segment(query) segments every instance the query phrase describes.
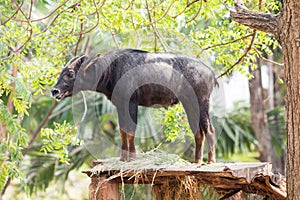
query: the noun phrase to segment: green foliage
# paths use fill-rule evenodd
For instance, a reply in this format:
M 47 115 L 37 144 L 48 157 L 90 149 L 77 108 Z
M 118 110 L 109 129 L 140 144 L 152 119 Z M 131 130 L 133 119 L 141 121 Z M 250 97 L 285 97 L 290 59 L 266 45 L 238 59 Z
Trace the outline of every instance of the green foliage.
M 0 189 L 2 189 L 8 177 L 19 177 L 22 183 L 26 182 L 25 181 L 23 173 L 19 170 L 19 166 L 23 159 L 22 148 L 27 145 L 28 141 L 28 136 L 24 128 L 20 126 L 16 115 L 12 116 L 9 112 L 6 107 L 0 99 L 0 117 L 1 125 L 6 124 L 5 129 L 7 132 L 7 137 L 3 138 L 0 144 L 0 166 L 1 164 L 0 173 Z
M 254 135 L 251 125 L 251 117 L 249 107 L 245 105 L 245 102 L 237 101 L 234 106 L 234 109 L 229 113 L 222 119 L 217 119 L 222 126 L 215 126 L 220 127 L 224 130 L 216 130 L 216 132 L 222 132 L 218 138 L 216 148 L 217 153 L 219 157 L 228 157 L 233 154 L 240 153 L 245 154 L 254 150 L 255 150 L 255 147 L 258 143 Z
M 27 174 L 28 176 L 27 183 L 29 187 L 30 191 L 31 194 L 37 191 L 37 190 L 41 190 L 45 191 L 49 184 L 54 178 L 55 166 L 56 166 L 54 161 L 57 160 L 53 157 L 43 155 L 38 157 L 40 158 L 40 159 L 36 161 L 32 161 L 31 164 L 30 169 Z
M 176 104 L 175 106 L 169 107 L 165 109 L 157 109 L 153 110 L 157 123 L 162 125 L 162 131 L 166 140 L 166 141 L 171 142 L 177 139 L 184 141 L 185 137 L 186 136 L 190 136 L 192 141 L 194 137 L 192 132 L 189 126 L 186 114 L 182 104 Z
M 68 149 L 68 146 L 80 145 L 81 142 L 79 138 L 77 138 L 76 132 L 76 128 L 65 121 L 62 123 L 64 124 L 54 123 L 54 129 L 50 128 L 48 128 L 42 129 L 41 134 L 43 146 L 41 147 L 41 151 L 42 151 L 46 154 L 50 152 L 55 152 L 55 155 L 57 155 L 60 161 L 60 162 L 64 162 L 68 163 L 70 161 Z
M 36 146 L 29 152 L 30 158 L 30 165 L 23 169 L 26 171 L 27 177 L 26 184 L 28 185 L 30 194 L 36 193 L 40 190 L 44 191 L 48 187 L 51 182 L 55 181 L 63 185 L 67 179 L 69 174 L 72 170 L 77 169 L 82 166 L 83 163 L 87 162 L 87 163 L 91 162 L 89 153 L 84 146 L 68 146 L 69 158 L 69 164 L 63 163 L 58 160 L 61 159 L 57 156 L 56 152 L 52 152 L 45 154 L 40 151 L 41 146 Z M 60 190 L 60 192 L 64 192 L 63 186 Z

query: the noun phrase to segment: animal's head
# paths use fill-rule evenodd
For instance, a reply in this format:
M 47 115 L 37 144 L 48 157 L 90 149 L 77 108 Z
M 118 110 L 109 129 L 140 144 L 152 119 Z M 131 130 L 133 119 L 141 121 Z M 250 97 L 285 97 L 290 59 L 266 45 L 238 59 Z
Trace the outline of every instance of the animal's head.
M 65 98 L 66 97 L 72 96 L 73 89 L 76 77 L 80 68 L 80 67 L 82 64 L 87 58 L 86 56 L 83 56 L 79 57 L 75 57 L 70 60 L 66 66 L 62 71 L 55 86 L 51 89 L 52 96 L 57 100 L 61 100 Z

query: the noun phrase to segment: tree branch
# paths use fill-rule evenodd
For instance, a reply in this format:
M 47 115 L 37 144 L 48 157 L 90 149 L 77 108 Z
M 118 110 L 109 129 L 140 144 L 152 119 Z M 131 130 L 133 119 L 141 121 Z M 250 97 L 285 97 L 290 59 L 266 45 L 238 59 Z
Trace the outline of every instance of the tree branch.
M 184 9 L 175 15 L 174 16 L 170 16 L 175 19 L 176 18 L 180 15 L 186 11 L 186 9 L 195 3 L 201 0 L 194 0 L 191 2 L 190 2 L 187 0 L 186 3 L 186 5 Z
M 272 14 L 253 11 L 248 9 L 244 6 L 242 1 L 236 0 L 234 2 L 235 8 L 235 10 L 230 10 L 230 17 L 235 21 L 239 23 L 249 27 L 253 29 L 273 34 L 276 36 L 278 35 L 278 23 L 279 19 L 278 15 Z
M 17 5 L 18 9 L 24 17 L 26 20 L 28 27 L 27 29 L 29 33 L 28 38 L 26 40 L 21 46 L 17 47 L 17 43 L 16 45 L 17 49 L 13 49 L 12 47 L 12 52 L 16 53 L 20 51 L 22 51 L 22 50 L 27 44 L 30 40 L 32 36 L 33 32 L 31 23 L 31 19 L 27 17 L 27 16 L 23 11 L 19 5 L 18 5 L 16 1 L 16 7 Z M 30 13 L 29 17 L 31 15 Z
M 80 34 L 78 40 L 76 44 L 75 49 L 74 55 L 77 56 L 78 51 L 79 47 L 79 45 L 83 37 L 83 35 L 84 34 Z M 84 29 L 83 19 L 80 19 L 80 33 L 81 33 L 85 30 Z
M 199 15 L 202 8 L 202 0 L 200 1 L 200 5 L 195 15 L 190 19 L 186 21 L 186 25 L 187 24 L 195 20 L 198 15 Z
M 281 67 L 284 67 L 284 64 L 276 62 L 272 60 L 266 58 L 262 56 L 261 52 L 256 48 L 254 46 L 252 49 L 256 52 L 258 57 L 264 61 L 266 62 L 273 63 L 271 64 L 277 65 Z
M 157 29 L 156 25 L 156 21 L 153 21 L 153 18 L 152 18 L 150 9 L 148 3 L 148 1 L 147 0 L 145 1 L 146 3 L 146 9 L 147 11 L 150 24 L 151 28 L 152 26 L 155 41 L 154 52 L 158 51 L 157 50 L 157 44 L 156 39 L 158 39 L 162 46 L 165 52 L 167 52 L 167 48 L 168 49 L 166 45 L 160 35 Z
M 228 42 L 221 43 L 214 45 L 209 46 L 202 49 L 201 52 L 196 56 L 200 56 L 198 55 L 202 53 L 202 52 L 207 50 L 213 48 L 221 46 L 223 46 L 237 42 L 241 40 L 247 39 L 249 37 L 253 36 L 253 33 L 246 35 L 240 38 L 235 39 Z
M 229 73 L 229 72 L 233 70 L 233 68 L 242 62 L 252 48 L 253 46 L 256 35 L 256 30 L 254 30 L 254 32 L 252 34 L 252 38 L 249 46 L 245 51 L 243 55 L 230 67 L 224 72 L 217 77 L 217 79 L 218 79 Z
M 8 19 L 3 22 L 1 22 L 1 25 L 4 25 L 9 21 L 15 17 L 15 16 L 19 11 L 23 5 L 24 4 L 24 0 L 23 0 L 20 5 L 21 6 L 17 6 L 17 8 L 15 12 L 9 17 L 8 17 L 4 15 L 4 16 Z

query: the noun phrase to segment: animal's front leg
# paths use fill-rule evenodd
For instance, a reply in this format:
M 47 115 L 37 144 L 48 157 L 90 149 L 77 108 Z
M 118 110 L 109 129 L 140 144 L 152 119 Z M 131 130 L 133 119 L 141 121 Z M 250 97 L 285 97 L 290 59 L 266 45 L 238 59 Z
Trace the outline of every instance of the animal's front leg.
M 123 161 L 128 161 L 128 152 L 129 148 L 128 147 L 127 136 L 126 132 L 124 132 L 121 128 L 120 130 L 121 146 L 121 153 L 120 160 Z
M 136 103 L 132 102 L 130 102 L 129 105 L 129 111 L 131 120 L 127 120 L 127 126 L 128 130 L 127 135 L 127 139 L 129 150 L 129 161 L 135 160 L 136 158 L 136 151 L 134 141 L 135 134 L 137 122 L 137 117 L 138 107 Z
M 120 160 L 124 161 L 128 161 L 135 160 L 136 158 L 136 152 L 134 142 L 134 137 L 136 128 L 137 118 L 137 112 L 138 108 L 137 104 L 133 103 L 134 102 L 129 102 L 129 106 L 127 110 L 125 105 L 120 105 L 122 106 L 117 106 L 119 120 L 121 139 L 121 150 L 122 148 L 121 156 Z
M 136 151 L 134 141 L 134 135 L 131 133 L 127 133 L 122 130 L 120 130 L 121 144 L 121 155 L 120 160 L 123 161 L 131 161 L 136 159 Z
M 134 135 L 133 135 L 129 133 L 128 135 L 127 133 L 127 140 L 129 148 L 129 156 L 128 161 L 131 161 L 136 159 L 136 151 L 134 141 Z

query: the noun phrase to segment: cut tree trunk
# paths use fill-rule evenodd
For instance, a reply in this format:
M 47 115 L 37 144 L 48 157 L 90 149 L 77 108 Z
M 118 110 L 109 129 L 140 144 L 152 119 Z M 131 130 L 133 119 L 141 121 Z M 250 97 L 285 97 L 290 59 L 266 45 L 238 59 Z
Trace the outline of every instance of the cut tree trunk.
M 204 199 L 205 197 L 210 198 L 204 195 L 210 193 L 207 189 L 214 188 L 214 195 L 220 196 L 222 200 L 245 199 L 245 193 L 248 193 L 261 195 L 268 199 L 286 200 L 285 179 L 279 175 L 271 172 L 272 166 L 268 163 L 216 163 L 208 165 L 204 165 L 200 167 L 194 164 L 189 163 L 176 165 L 172 164 L 168 166 L 164 163 L 161 167 L 158 163 L 155 165 L 141 165 L 140 161 L 136 160 L 129 163 L 123 163 L 117 162 L 120 158 L 110 158 L 112 159 L 98 160 L 94 162 L 95 166 L 91 169 L 84 171 L 91 179 L 91 183 L 89 189 L 89 200 L 117 200 L 120 194 L 118 190 L 118 185 L 131 184 L 151 184 L 154 200 L 162 200 L 166 199 L 179 200 L 183 199 L 188 200 Z M 138 168 L 133 169 L 134 165 Z
M 119 189 L 119 184 L 114 181 L 107 181 L 106 177 L 95 177 L 91 179 L 91 183 L 89 186 L 89 199 L 92 200 L 120 200 Z

